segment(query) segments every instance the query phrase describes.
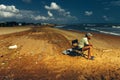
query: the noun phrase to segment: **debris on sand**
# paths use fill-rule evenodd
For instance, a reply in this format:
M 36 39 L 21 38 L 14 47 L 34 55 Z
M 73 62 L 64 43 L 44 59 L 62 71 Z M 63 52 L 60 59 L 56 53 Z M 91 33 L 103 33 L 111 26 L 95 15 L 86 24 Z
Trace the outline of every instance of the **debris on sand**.
M 9 46 L 8 49 L 17 49 L 17 45 L 11 45 L 13 46 Z

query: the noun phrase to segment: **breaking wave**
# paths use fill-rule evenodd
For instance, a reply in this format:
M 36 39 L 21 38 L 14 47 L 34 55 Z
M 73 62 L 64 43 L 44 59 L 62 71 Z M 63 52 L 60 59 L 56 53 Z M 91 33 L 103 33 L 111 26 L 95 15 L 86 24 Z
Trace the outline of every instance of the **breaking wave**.
M 120 29 L 120 26 L 112 26 L 112 28 L 115 28 Z
M 106 31 L 101 30 L 93 28 L 88 28 L 86 27 L 84 28 L 92 31 L 96 31 L 102 33 L 114 35 L 120 36 L 120 34 L 118 33 Z

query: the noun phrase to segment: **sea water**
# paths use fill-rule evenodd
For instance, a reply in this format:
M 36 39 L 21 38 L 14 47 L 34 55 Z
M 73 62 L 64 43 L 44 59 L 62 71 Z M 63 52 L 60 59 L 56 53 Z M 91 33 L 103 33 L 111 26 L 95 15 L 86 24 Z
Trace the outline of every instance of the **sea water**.
M 92 32 L 101 33 L 113 35 L 120 36 L 120 24 L 106 24 L 108 23 L 104 24 L 106 23 L 102 24 L 98 23 L 100 24 L 80 24 L 70 25 L 66 25 L 58 27 L 59 28 L 70 30 L 75 30 L 83 32 Z M 57 27 L 57 26 L 56 25 L 56 27 Z

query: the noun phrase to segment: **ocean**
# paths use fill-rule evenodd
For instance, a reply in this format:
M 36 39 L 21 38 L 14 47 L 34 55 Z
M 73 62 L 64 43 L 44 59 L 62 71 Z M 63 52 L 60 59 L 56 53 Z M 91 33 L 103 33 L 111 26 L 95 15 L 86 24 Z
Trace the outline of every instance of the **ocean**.
M 120 36 L 120 24 L 109 24 L 103 23 L 105 24 L 82 24 L 68 25 L 62 25 L 56 26 L 56 28 L 60 28 L 68 30 L 74 30 L 82 32 L 92 32 L 101 33 L 113 35 Z

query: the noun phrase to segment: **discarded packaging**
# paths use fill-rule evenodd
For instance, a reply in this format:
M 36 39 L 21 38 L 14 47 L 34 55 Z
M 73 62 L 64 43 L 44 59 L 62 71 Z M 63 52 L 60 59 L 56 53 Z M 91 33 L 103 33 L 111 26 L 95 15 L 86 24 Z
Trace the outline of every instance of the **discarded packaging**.
M 17 49 L 17 45 L 13 45 L 11 46 L 7 47 L 10 49 Z

